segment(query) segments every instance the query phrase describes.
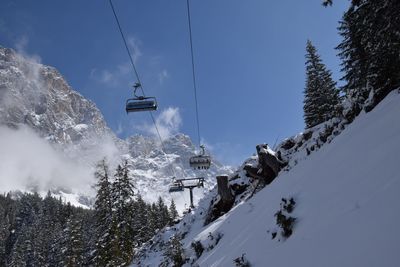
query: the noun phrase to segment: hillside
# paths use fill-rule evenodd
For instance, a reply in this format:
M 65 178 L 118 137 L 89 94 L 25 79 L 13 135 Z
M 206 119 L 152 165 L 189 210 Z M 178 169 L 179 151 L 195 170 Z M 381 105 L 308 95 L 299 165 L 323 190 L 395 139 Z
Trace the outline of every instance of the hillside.
M 400 259 L 397 249 L 400 238 L 397 223 L 400 219 L 397 204 L 400 200 L 400 181 L 398 171 L 398 161 L 400 157 L 400 127 L 398 115 L 400 111 L 400 94 L 397 90 L 388 95 L 372 112 L 360 114 L 341 134 L 299 163 L 288 171 L 284 171 L 269 185 L 260 191 L 247 201 L 242 201 L 229 212 L 208 225 L 204 226 L 206 212 L 215 190 L 202 201 L 200 207 L 184 218 L 178 225 L 165 230 L 153 239 L 151 243 L 139 250 L 132 266 L 157 266 L 161 263 L 171 266 L 171 260 L 167 258 L 169 242 L 174 234 L 182 238 L 182 246 L 189 265 L 210 266 L 235 266 L 234 260 L 243 255 L 243 264 L 247 261 L 252 266 L 398 266 Z M 282 237 L 274 215 L 281 209 L 282 198 L 288 199 L 293 198 L 295 205 L 292 213 L 284 213 L 295 218 L 293 233 L 288 239 Z M 200 241 L 204 251 L 197 249 L 197 257 L 192 245 L 194 241 Z M 272 239 L 272 233 L 277 233 L 276 237 Z

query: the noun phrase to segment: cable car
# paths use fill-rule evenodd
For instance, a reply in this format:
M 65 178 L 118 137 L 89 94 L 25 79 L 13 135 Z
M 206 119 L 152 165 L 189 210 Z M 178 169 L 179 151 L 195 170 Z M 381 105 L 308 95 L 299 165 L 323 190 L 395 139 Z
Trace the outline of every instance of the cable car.
M 126 102 L 126 112 L 128 113 L 133 112 L 148 111 L 152 111 L 157 110 L 158 105 L 157 104 L 156 98 L 154 97 L 137 96 L 136 93 L 137 89 L 141 87 L 141 83 L 135 83 L 134 88 L 134 92 L 135 98 L 128 99 Z
M 211 158 L 209 155 L 205 155 L 205 149 L 203 145 L 201 145 L 200 148 L 201 148 L 201 152 L 199 155 L 193 156 L 189 159 L 189 163 L 192 168 L 200 170 L 205 169 L 209 169 L 211 165 Z
M 169 192 L 177 192 L 184 191 L 184 187 L 182 182 L 180 181 L 176 181 L 176 180 L 170 185 L 169 190 Z

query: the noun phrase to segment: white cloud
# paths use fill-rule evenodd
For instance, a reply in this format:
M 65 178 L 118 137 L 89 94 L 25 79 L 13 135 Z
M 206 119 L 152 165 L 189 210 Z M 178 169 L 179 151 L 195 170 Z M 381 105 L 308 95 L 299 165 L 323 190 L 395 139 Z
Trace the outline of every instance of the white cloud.
M 131 62 L 127 61 L 124 63 L 120 64 L 113 68 L 109 69 L 99 69 L 95 68 L 91 69 L 89 77 L 93 80 L 104 85 L 112 87 L 116 87 L 121 85 L 121 82 L 126 82 L 130 77 L 132 70 Z M 137 38 L 133 36 L 128 36 L 127 41 L 128 46 L 132 56 L 134 63 L 136 64 L 139 58 L 143 55 L 140 48 L 142 42 Z
M 27 127 L 23 127 L 18 130 L 14 130 L 0 126 L 0 145 L 1 149 L 0 158 L 0 191 L 5 192 L 12 190 L 30 190 L 34 188 L 39 191 L 45 191 L 50 189 L 59 188 L 82 189 L 82 184 L 88 191 L 93 181 L 93 176 L 90 168 L 72 160 L 66 157 L 60 152 L 55 149 L 48 143 Z
M 113 81 L 113 78 L 115 75 L 111 73 L 111 72 L 107 70 L 103 70 L 101 73 L 100 77 L 100 81 L 104 83 L 109 83 Z
M 18 53 L 19 54 L 28 59 L 29 61 L 40 64 L 41 62 L 42 61 L 40 56 L 36 54 L 29 54 L 27 51 L 27 47 L 29 43 L 29 38 L 25 35 L 21 37 L 20 37 L 15 44 L 15 48 Z
M 122 81 L 126 81 L 128 75 L 131 70 L 130 62 L 126 62 L 117 66 L 117 67 L 111 70 L 107 69 L 99 70 L 95 68 L 91 69 L 89 77 L 93 80 L 102 84 L 104 84 L 111 87 L 116 87 L 120 85 Z
M 169 74 L 167 70 L 165 69 L 163 69 L 158 75 L 159 80 L 160 84 L 164 84 L 162 83 L 166 80 L 165 79 L 169 78 Z
M 116 133 L 118 135 L 122 134 L 124 131 L 124 127 L 120 121 L 119 121 L 117 126 Z
M 158 130 L 162 138 L 164 139 L 178 132 L 182 124 L 182 120 L 179 109 L 178 107 L 169 107 L 162 111 L 155 119 Z M 154 126 L 154 124 L 146 124 L 136 128 L 139 130 L 146 132 L 155 136 L 158 136 L 157 131 Z
M 128 36 L 127 40 L 128 46 L 130 50 L 134 63 L 136 64 L 138 59 L 142 56 L 142 53 L 140 48 L 141 42 L 139 39 L 133 36 Z

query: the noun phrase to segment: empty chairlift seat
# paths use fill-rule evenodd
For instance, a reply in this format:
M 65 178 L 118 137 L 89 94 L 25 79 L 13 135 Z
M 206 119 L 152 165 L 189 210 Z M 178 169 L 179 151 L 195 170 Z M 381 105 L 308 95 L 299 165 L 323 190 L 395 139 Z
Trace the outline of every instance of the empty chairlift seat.
M 200 145 L 201 153 L 195 156 L 193 156 L 189 159 L 189 163 L 191 167 L 198 170 L 205 169 L 209 169 L 211 165 L 211 157 L 205 154 L 205 147 L 202 145 Z
M 184 191 L 184 188 L 182 182 L 176 181 L 172 183 L 169 188 L 169 192 L 177 192 Z
M 138 96 L 136 93 L 139 88 L 141 88 L 141 84 L 137 82 L 137 83 L 134 84 L 134 94 L 135 98 L 128 99 L 126 102 L 126 112 L 128 113 L 132 112 L 151 111 L 157 110 L 158 105 L 155 97 Z
M 128 113 L 133 112 L 146 111 L 150 111 L 157 110 L 157 102 L 155 98 L 153 97 L 139 97 L 135 98 L 129 99 L 126 102 L 126 112 Z
M 203 169 L 209 169 L 211 165 L 211 160 L 210 156 L 204 155 L 198 155 L 190 158 L 189 162 L 191 167 L 198 170 Z

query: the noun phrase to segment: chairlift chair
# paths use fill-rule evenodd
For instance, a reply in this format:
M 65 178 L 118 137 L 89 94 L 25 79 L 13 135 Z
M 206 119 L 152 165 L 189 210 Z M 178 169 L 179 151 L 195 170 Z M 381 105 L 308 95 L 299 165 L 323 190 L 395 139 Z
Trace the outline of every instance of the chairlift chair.
M 172 192 L 177 192 L 184 191 L 184 187 L 182 183 L 183 182 L 177 181 L 175 181 L 170 185 L 169 190 L 170 194 Z
M 158 105 L 157 104 L 156 98 L 154 97 L 137 96 L 136 93 L 137 89 L 141 87 L 140 83 L 135 83 L 134 88 L 134 92 L 135 98 L 128 99 L 126 102 L 126 112 L 128 113 L 133 112 L 148 111 L 152 111 L 157 110 Z
M 201 153 L 195 156 L 193 156 L 189 159 L 189 163 L 192 168 L 199 170 L 209 169 L 211 165 L 211 158 L 209 155 L 205 155 L 205 149 L 203 145 L 200 146 L 201 150 Z

